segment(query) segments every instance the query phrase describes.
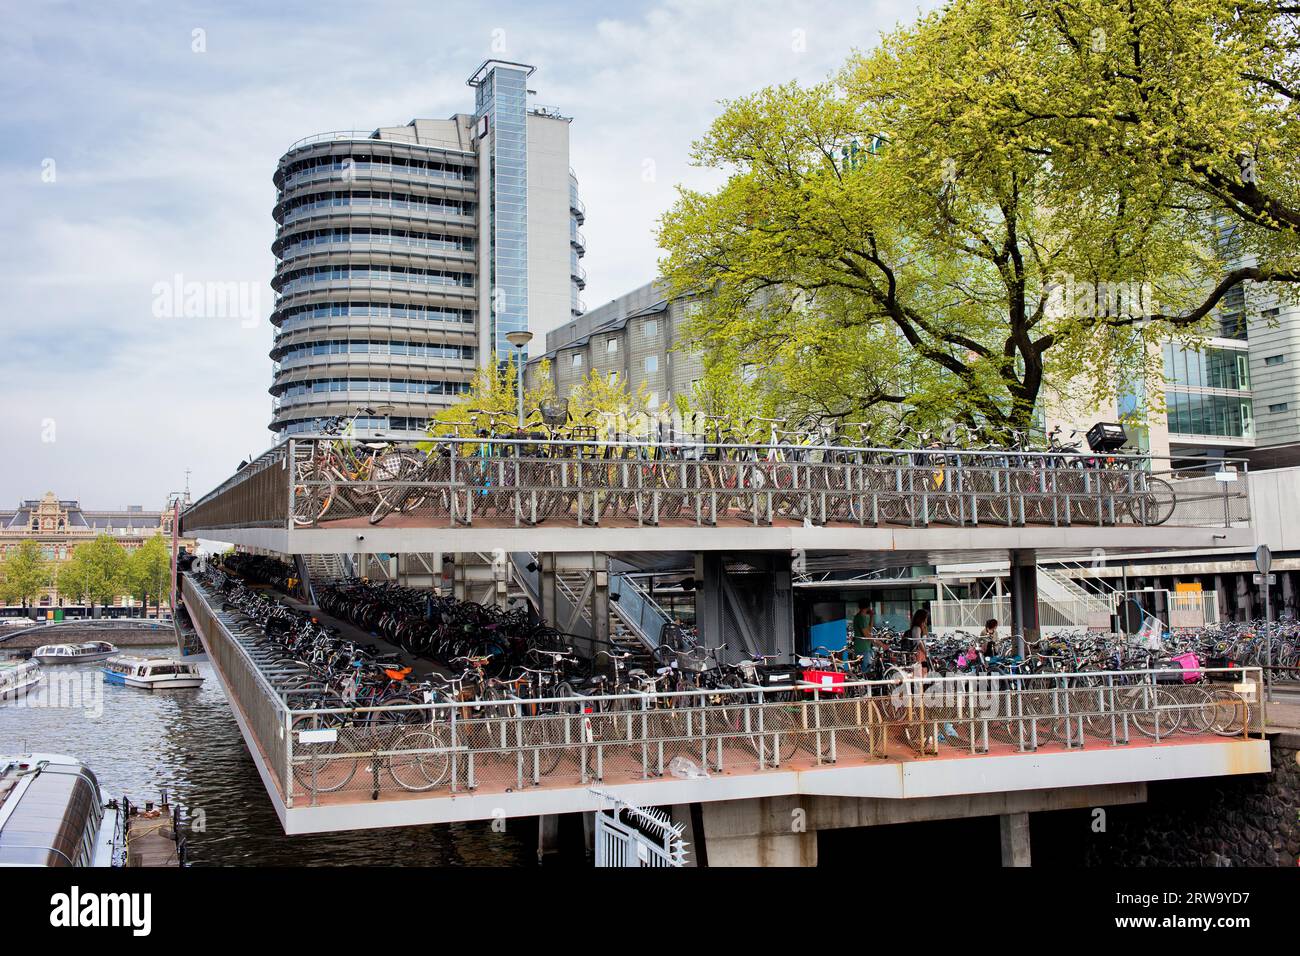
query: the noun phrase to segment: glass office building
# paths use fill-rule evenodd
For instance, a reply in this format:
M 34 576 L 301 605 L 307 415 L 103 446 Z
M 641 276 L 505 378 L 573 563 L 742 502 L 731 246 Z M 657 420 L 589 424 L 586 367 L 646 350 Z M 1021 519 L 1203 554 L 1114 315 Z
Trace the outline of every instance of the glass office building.
M 281 158 L 275 173 L 275 298 L 271 429 L 281 436 L 317 433 L 328 418 L 356 416 L 358 430 L 402 436 L 423 432 L 431 415 L 461 398 L 478 366 L 511 358 L 508 332 L 527 329 L 539 336 L 571 319 L 584 276 L 573 237 L 584 214 L 569 161 L 569 119 L 552 108 L 529 106 L 531 66 L 487 60 L 466 82 L 475 90 L 474 111 L 442 120 L 416 119 L 404 126 L 319 134 L 296 142 Z

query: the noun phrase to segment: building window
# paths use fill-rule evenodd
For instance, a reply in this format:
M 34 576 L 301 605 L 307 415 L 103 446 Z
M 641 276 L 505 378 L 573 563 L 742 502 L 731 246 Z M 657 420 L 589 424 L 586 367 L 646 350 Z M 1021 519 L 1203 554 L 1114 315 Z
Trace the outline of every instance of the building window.
M 1268 408 L 1270 413 L 1280 413 L 1288 411 L 1288 403 L 1283 402 L 1283 403 L 1270 404 Z
M 1174 390 L 1167 394 L 1169 432 L 1176 434 L 1247 438 L 1254 438 L 1252 404 L 1249 399 Z
M 1277 355 L 1267 356 L 1264 361 L 1266 366 L 1275 366 L 1283 364 L 1285 360 L 1285 358 L 1282 354 Z
M 619 373 L 616 371 L 610 371 L 608 374 L 608 382 L 612 385 L 617 384 Z
M 660 405 L 659 394 L 658 392 L 651 392 L 647 402 L 647 407 L 652 410 L 658 409 Z
M 645 338 L 654 338 L 657 334 L 657 320 L 647 320 L 643 326 L 643 334 Z
M 647 373 L 655 373 L 658 369 L 658 356 L 655 355 L 645 356 L 644 364 L 644 368 Z
M 579 368 L 583 365 L 583 357 L 581 353 L 574 353 L 572 357 L 572 367 Z
M 607 352 L 612 354 L 617 352 L 618 348 L 618 342 L 617 338 L 612 337 L 607 340 Z
M 1196 388 L 1209 388 L 1244 391 L 1250 388 L 1248 353 L 1244 350 L 1209 347 L 1199 351 L 1186 350 L 1172 344 L 1165 344 L 1164 349 L 1164 371 L 1167 381 L 1172 385 Z

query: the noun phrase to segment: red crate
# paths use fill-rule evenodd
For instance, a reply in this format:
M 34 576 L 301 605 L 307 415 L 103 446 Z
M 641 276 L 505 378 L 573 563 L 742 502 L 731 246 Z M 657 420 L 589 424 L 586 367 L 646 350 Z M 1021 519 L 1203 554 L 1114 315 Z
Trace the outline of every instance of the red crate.
M 842 672 L 811 669 L 802 671 L 801 677 L 804 682 L 816 685 L 816 687 L 804 687 L 805 692 L 812 693 L 817 690 L 823 693 L 843 694 L 846 674 Z

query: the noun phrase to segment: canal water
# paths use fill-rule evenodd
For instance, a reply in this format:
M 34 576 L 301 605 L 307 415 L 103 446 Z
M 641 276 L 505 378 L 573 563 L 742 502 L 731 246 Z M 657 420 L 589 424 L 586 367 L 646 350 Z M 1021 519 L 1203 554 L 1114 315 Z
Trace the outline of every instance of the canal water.
M 81 698 L 82 706 L 41 706 L 45 681 L 26 703 L 0 703 L 0 755 L 42 750 L 75 756 L 89 765 L 98 778 L 106 798 L 125 795 L 137 803 L 156 799 L 163 788 L 190 812 L 189 855 L 193 866 L 352 865 L 500 866 L 536 866 L 535 831 L 525 822 L 506 821 L 506 832 L 494 832 L 488 823 L 396 828 L 314 836 L 285 836 L 210 664 L 199 665 L 206 679 L 201 689 L 163 692 L 104 685 Z M 74 675 L 93 682 L 98 674 L 98 664 L 45 667 L 46 674 L 57 669 L 64 680 Z M 148 649 L 150 655 L 178 656 L 174 646 Z M 94 702 L 102 691 L 102 706 Z

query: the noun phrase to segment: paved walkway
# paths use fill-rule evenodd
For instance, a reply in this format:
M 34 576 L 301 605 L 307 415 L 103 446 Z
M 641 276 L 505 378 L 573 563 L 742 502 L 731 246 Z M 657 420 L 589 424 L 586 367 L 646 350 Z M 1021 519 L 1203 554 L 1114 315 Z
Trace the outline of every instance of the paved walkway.
M 1275 690 L 1273 700 L 1267 704 L 1266 712 L 1268 725 L 1267 732 L 1300 732 L 1300 693 L 1293 691 Z

